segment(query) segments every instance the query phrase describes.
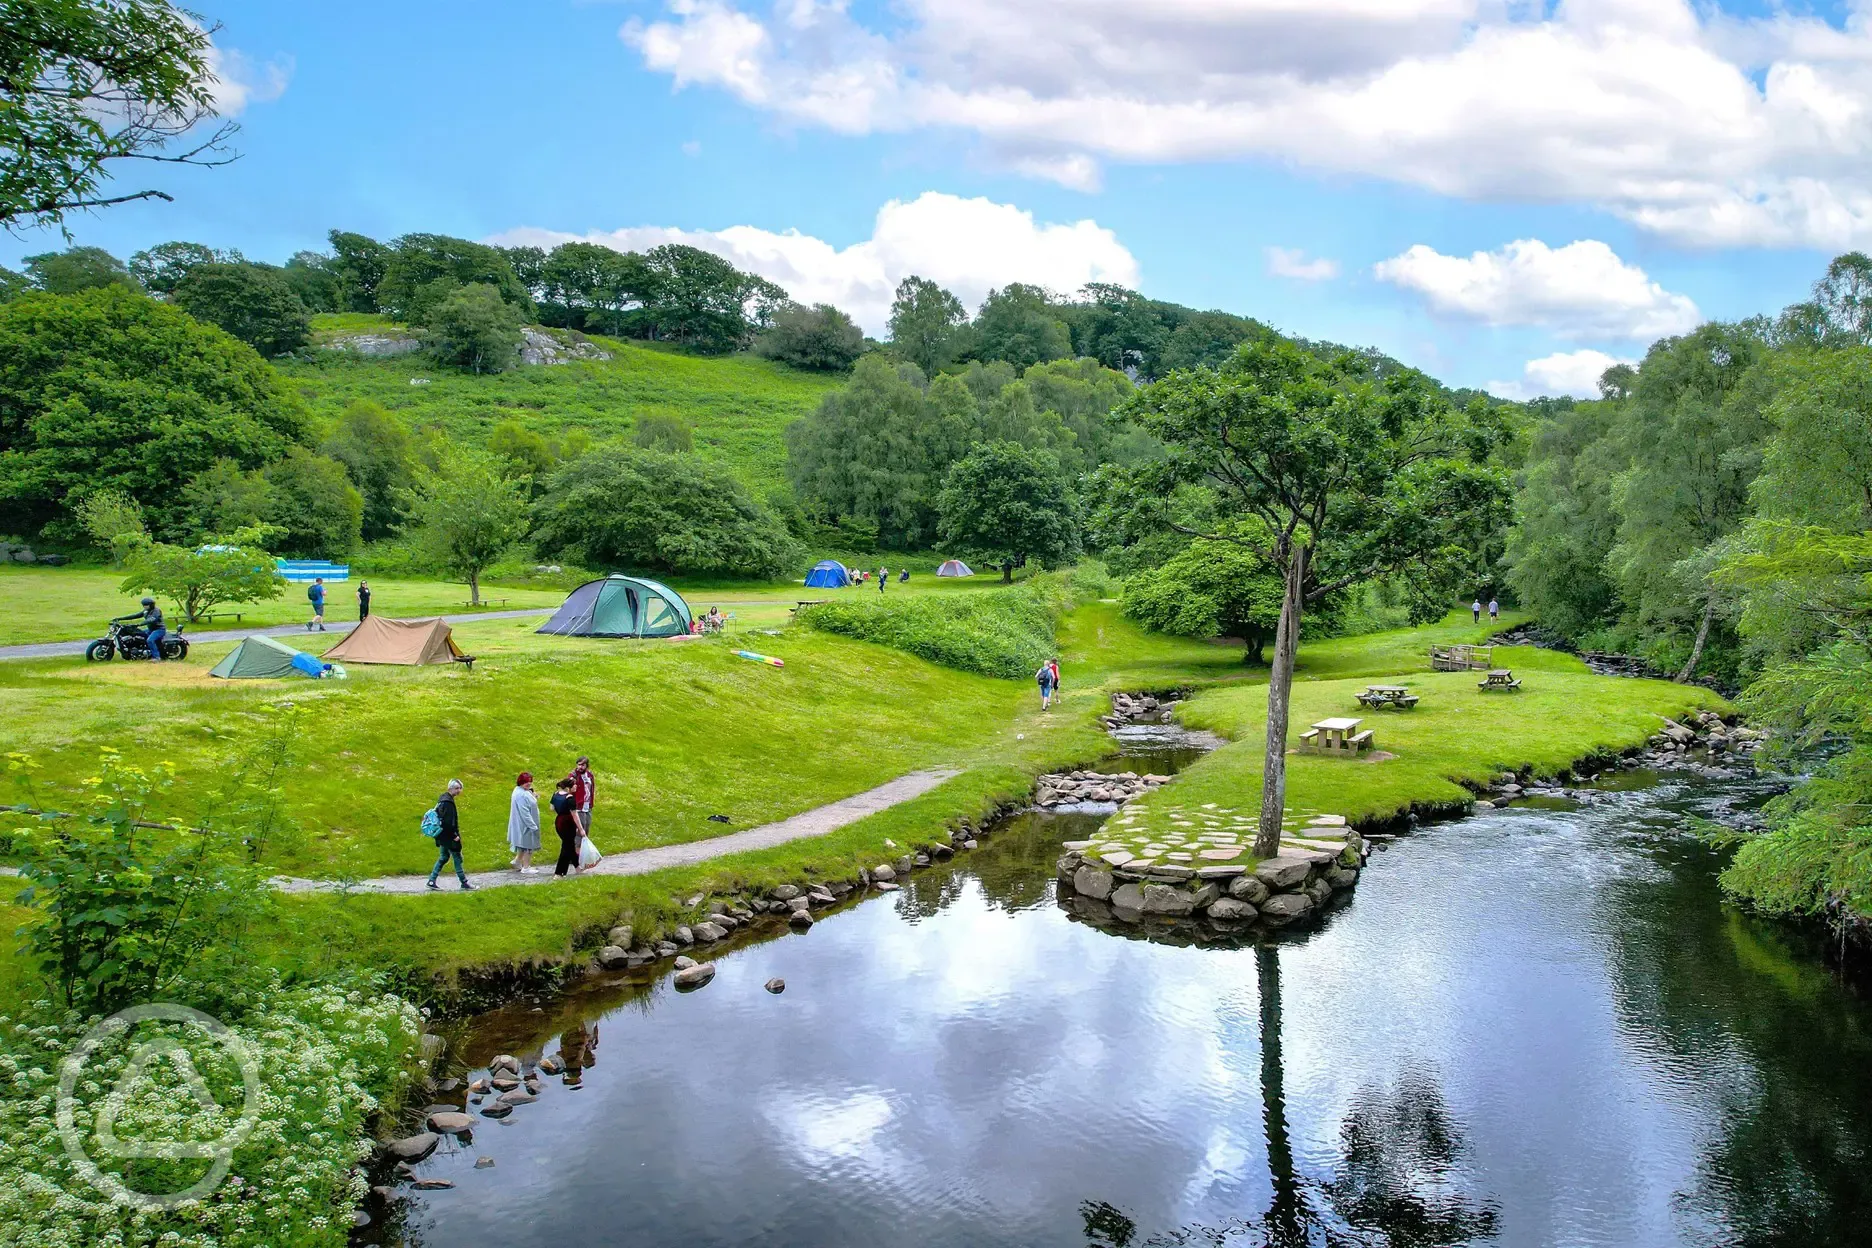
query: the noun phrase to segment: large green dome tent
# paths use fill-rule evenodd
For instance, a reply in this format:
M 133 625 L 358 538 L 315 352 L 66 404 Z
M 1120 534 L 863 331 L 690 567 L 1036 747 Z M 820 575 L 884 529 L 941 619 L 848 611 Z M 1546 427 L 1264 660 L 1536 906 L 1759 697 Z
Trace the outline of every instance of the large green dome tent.
M 584 583 L 573 590 L 559 610 L 537 631 L 543 634 L 604 637 L 660 637 L 687 634 L 691 629 L 692 615 L 683 597 L 660 583 L 642 578 L 614 575 Z

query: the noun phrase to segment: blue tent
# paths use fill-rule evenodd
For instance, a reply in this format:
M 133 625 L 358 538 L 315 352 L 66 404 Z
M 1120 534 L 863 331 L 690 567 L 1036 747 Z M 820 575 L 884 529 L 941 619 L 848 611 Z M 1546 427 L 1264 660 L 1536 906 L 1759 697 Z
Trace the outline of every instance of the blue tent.
M 842 564 L 834 560 L 825 560 L 817 563 L 805 580 L 805 586 L 815 588 L 848 588 L 852 582 L 851 575 Z

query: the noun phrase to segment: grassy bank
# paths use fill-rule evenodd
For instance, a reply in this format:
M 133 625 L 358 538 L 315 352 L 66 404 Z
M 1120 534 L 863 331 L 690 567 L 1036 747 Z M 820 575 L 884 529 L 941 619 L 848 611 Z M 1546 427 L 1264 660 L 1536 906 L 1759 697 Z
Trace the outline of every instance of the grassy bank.
M 878 643 L 947 667 L 1013 680 L 1025 680 L 1056 652 L 1055 629 L 1069 602 L 1071 592 L 1064 576 L 1042 576 L 1025 584 L 982 593 L 890 597 L 889 592 L 837 599 L 801 609 L 797 621 L 813 630 Z

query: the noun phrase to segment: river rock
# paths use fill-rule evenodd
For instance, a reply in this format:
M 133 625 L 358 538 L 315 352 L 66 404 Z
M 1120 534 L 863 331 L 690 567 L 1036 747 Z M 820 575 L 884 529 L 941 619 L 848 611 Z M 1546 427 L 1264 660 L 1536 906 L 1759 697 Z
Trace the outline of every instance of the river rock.
M 479 1169 L 494 1168 L 497 1164 L 493 1157 L 484 1155 L 477 1158 L 473 1168 Z
M 1072 885 L 1076 892 L 1100 900 L 1104 900 L 1110 897 L 1114 886 L 1113 878 L 1110 872 L 1099 870 L 1090 866 L 1082 866 L 1073 874 Z
M 1270 889 L 1257 875 L 1244 875 L 1231 880 L 1228 886 L 1229 897 L 1257 906 L 1266 900 L 1270 893 Z
M 724 929 L 712 922 L 703 922 L 693 927 L 694 934 L 698 940 L 706 942 L 714 942 L 723 939 L 727 933 Z
M 872 869 L 871 873 L 873 881 L 894 881 L 897 875 L 895 868 L 889 864 L 879 864 Z
M 666 958 L 676 956 L 680 947 L 671 941 L 661 941 L 656 944 L 654 951 L 658 958 Z
M 698 964 L 696 960 L 687 956 L 679 956 L 674 961 L 673 965 L 675 970 L 681 971 Z
M 1221 893 L 1220 886 L 1214 883 L 1207 883 L 1196 889 L 1192 896 L 1192 904 L 1196 910 L 1202 910 L 1208 907 L 1220 897 Z
M 513 1113 L 513 1106 L 496 1100 L 480 1110 L 482 1116 L 490 1119 L 499 1120 L 507 1117 Z
M 1141 891 L 1141 911 L 1146 914 L 1176 917 L 1190 914 L 1196 908 L 1192 894 L 1182 889 L 1163 884 L 1145 883 Z
M 801 896 L 801 891 L 797 886 L 790 884 L 782 884 L 771 890 L 770 895 L 773 899 L 783 902 L 789 902 Z
M 1328 873 L 1326 878 L 1331 887 L 1337 890 L 1348 888 L 1356 883 L 1360 872 L 1356 869 L 1342 866 L 1335 868 Z
M 1294 921 L 1308 914 L 1314 907 L 1313 899 L 1302 893 L 1281 893 L 1269 897 L 1259 908 L 1260 916 L 1271 925 L 1280 926 Z
M 765 990 L 772 994 L 777 995 L 783 993 L 786 987 L 784 979 L 778 977 L 774 977 L 767 981 L 764 985 Z
M 1205 912 L 1209 918 L 1219 921 L 1251 921 L 1257 917 L 1257 909 L 1252 903 L 1230 897 L 1222 897 L 1212 902 Z
M 516 1090 L 505 1093 L 498 1097 L 496 1103 L 514 1106 L 535 1102 L 538 1098 L 537 1093 L 524 1090 Z
M 903 855 L 898 858 L 894 864 L 896 871 L 899 876 L 906 875 L 911 872 L 913 863 L 910 855 Z
M 815 885 L 807 893 L 809 901 L 821 905 L 830 905 L 836 903 L 837 897 L 829 888 L 823 885 Z
M 1109 902 L 1116 910 L 1127 910 L 1137 913 L 1142 913 L 1144 896 L 1142 886 L 1135 883 L 1128 883 L 1117 886 L 1109 895 Z
M 471 1094 L 481 1095 L 487 1093 L 490 1089 L 490 1084 L 487 1078 L 476 1078 L 469 1083 L 468 1090 Z
M 740 925 L 740 920 L 724 913 L 717 912 L 709 915 L 706 921 L 715 925 L 726 931 L 731 931 Z
M 509 1054 L 501 1054 L 490 1060 L 488 1064 L 490 1075 L 508 1074 L 517 1077 L 521 1070 L 521 1064 L 517 1058 Z
M 446 1190 L 451 1189 L 456 1185 L 451 1180 L 438 1178 L 424 1178 L 413 1181 L 410 1186 L 413 1190 L 422 1191 Z
M 1331 885 L 1321 876 L 1309 882 L 1301 891 L 1306 895 L 1312 898 L 1316 906 L 1324 905 L 1331 895 L 1333 890 Z
M 800 909 L 791 912 L 788 917 L 789 926 L 802 931 L 810 928 L 815 921 L 811 913 L 805 909 Z
M 695 937 L 693 930 L 689 926 L 683 925 L 675 929 L 674 936 L 677 943 L 685 946 L 694 943 Z
M 900 890 L 901 885 L 890 882 L 880 882 L 874 885 L 875 890 L 879 892 L 894 892 Z
M 627 949 L 633 947 L 633 928 L 624 924 L 611 928 L 607 936 L 607 943 Z
M 473 1122 L 471 1115 L 458 1111 L 450 1110 L 430 1114 L 427 1121 L 430 1131 L 440 1134 L 457 1134 L 471 1129 Z
M 626 948 L 613 944 L 608 944 L 598 952 L 597 959 L 601 966 L 607 969 L 619 969 L 628 965 L 630 955 Z
M 1255 868 L 1255 874 L 1271 890 L 1277 891 L 1296 887 L 1304 881 L 1312 869 L 1312 864 L 1307 859 L 1283 853 L 1275 857 L 1261 861 Z
M 711 961 L 677 971 L 672 978 L 675 986 L 679 989 L 694 989 L 703 986 L 713 978 L 716 972 L 716 964 Z
M 790 912 L 806 912 L 814 900 L 808 896 L 801 896 L 793 899 L 783 904 L 783 908 Z
M 498 1092 L 513 1090 L 520 1086 L 520 1081 L 512 1076 L 502 1075 L 494 1078 L 490 1081 L 493 1089 Z
M 384 1147 L 385 1154 L 400 1161 L 413 1162 L 420 1161 L 433 1152 L 439 1143 L 440 1136 L 433 1132 L 425 1131 L 393 1141 Z
M 537 1068 L 546 1075 L 558 1075 L 564 1068 L 564 1061 L 556 1055 L 550 1055 L 541 1059 Z

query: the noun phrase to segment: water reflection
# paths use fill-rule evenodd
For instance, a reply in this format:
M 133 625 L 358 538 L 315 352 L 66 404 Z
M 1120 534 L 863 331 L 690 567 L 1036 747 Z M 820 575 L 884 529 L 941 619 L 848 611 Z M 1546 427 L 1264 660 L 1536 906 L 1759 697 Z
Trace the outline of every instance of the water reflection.
M 651 983 L 588 981 L 563 1000 L 517 1005 L 485 1019 L 467 1043 L 470 1057 L 583 1048 L 581 1088 L 549 1085 L 542 1099 L 422 1167 L 460 1186 L 419 1199 L 411 1234 L 459 1245 L 537 1243 L 1052 1245 L 1238 1244 L 1395 1246 L 1850 1243 L 1865 1206 L 1872 1048 L 1866 1008 L 1780 932 L 1735 918 L 1715 897 L 1707 853 L 1682 839 L 1683 815 L 1718 799 L 1681 786 L 1617 795 L 1575 811 L 1513 810 L 1418 831 L 1375 859 L 1352 903 L 1319 928 L 1240 948 L 1112 938 L 1065 913 L 1048 883 L 1059 840 L 1075 837 L 1072 819 L 1029 820 L 946 868 L 918 875 L 893 899 L 844 908 L 801 936 L 762 937 L 724 956 L 712 985 L 681 997 Z M 782 997 L 760 990 L 776 974 L 789 983 Z

